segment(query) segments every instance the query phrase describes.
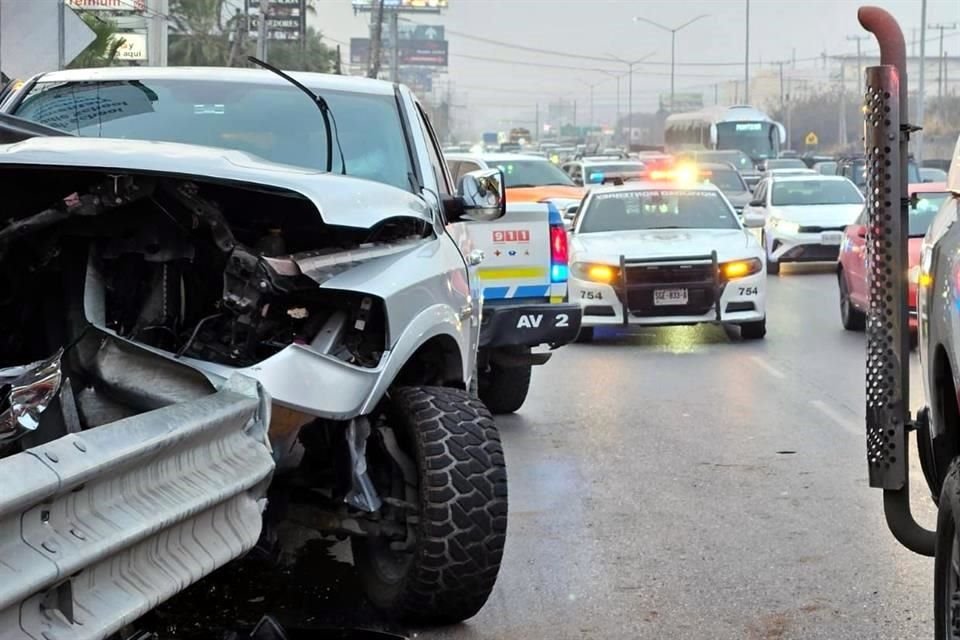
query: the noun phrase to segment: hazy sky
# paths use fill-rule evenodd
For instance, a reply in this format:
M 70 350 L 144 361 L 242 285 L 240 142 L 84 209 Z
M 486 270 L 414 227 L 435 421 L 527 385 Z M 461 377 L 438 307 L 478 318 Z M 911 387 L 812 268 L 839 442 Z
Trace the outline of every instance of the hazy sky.
M 594 84 L 594 104 L 599 116 L 615 111 L 616 81 L 600 72 L 531 66 L 537 64 L 626 70 L 626 66 L 582 58 L 615 56 L 632 61 L 652 53 L 648 63 L 634 67 L 634 111 L 653 110 L 659 94 L 669 91 L 670 34 L 647 24 L 632 21 L 632 16 L 642 16 L 672 27 L 704 13 L 710 15 L 676 33 L 677 91 L 687 88 L 701 89 L 718 81 L 742 78 L 745 47 L 745 0 L 449 0 L 449 9 L 442 15 L 406 15 L 419 23 L 446 25 L 450 54 L 449 79 L 455 89 L 458 103 L 469 105 L 472 117 L 493 120 L 532 111 L 534 102 L 546 103 L 560 96 L 578 99 L 578 108 L 589 103 L 589 84 Z M 754 0 L 750 2 L 750 59 L 754 62 L 791 59 L 795 49 L 798 67 L 815 65 L 821 52 L 832 54 L 856 52 L 856 43 L 845 39 L 850 35 L 867 35 L 855 20 L 860 4 L 875 4 L 888 10 L 899 20 L 909 43 L 920 23 L 920 0 Z M 350 0 L 320 0 L 314 25 L 330 38 L 347 43 L 351 37 L 365 37 L 369 17 L 354 14 Z M 960 22 L 960 0 L 928 0 L 928 24 Z M 563 56 L 522 51 L 463 37 L 457 33 L 531 47 L 569 53 Z M 960 31 L 947 31 L 944 50 L 960 55 Z M 939 53 L 939 31 L 927 31 L 927 55 Z M 691 66 L 703 62 L 734 63 L 728 66 Z M 622 100 L 626 104 L 627 78 L 621 80 Z M 865 52 L 875 48 L 871 39 L 862 43 Z M 509 61 L 494 62 L 476 57 Z

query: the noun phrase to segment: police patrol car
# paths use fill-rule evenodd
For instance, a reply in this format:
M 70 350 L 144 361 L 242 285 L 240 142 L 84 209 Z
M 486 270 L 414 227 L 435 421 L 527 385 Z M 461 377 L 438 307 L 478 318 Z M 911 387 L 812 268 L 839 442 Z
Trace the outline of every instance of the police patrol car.
M 594 326 L 606 326 L 726 323 L 739 325 L 743 339 L 762 339 L 766 333 L 765 276 L 764 252 L 754 236 L 744 228 L 729 201 L 716 186 L 701 181 L 688 169 L 661 174 L 652 173 L 649 181 L 630 183 L 625 186 L 596 188 L 587 195 L 571 226 L 570 296 L 584 308 L 580 341 L 592 339 Z

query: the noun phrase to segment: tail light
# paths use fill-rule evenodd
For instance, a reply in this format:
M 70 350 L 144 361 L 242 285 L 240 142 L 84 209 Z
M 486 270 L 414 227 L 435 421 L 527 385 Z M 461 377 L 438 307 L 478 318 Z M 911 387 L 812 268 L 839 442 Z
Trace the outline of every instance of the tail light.
M 566 231 L 562 223 L 550 223 L 550 238 L 551 260 L 550 280 L 554 283 L 562 282 L 566 282 L 568 278 L 568 241 Z

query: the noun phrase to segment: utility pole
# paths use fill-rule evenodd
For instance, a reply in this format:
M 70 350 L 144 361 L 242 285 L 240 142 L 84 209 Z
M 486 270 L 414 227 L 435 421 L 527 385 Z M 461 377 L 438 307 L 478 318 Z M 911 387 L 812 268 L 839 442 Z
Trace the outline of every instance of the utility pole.
M 269 0 L 260 0 L 259 5 L 258 31 L 257 52 L 257 57 L 264 62 L 268 61 L 268 51 L 267 38 L 268 34 L 267 23 L 267 18 L 269 10 Z
M 857 55 L 857 81 L 856 85 L 859 93 L 862 88 L 864 79 L 863 74 L 861 48 L 861 41 L 870 37 L 868 36 L 855 35 L 853 36 L 847 36 L 847 41 L 856 41 Z
M 606 71 L 600 71 L 608 76 L 615 78 L 616 82 L 616 108 L 615 129 L 619 129 L 619 123 L 621 115 L 620 105 L 621 107 L 620 88 L 620 80 L 624 74 L 617 74 Z
M 793 149 L 792 140 L 792 121 L 791 92 L 791 83 L 789 77 L 787 81 L 786 106 L 785 126 L 787 133 L 787 149 Z
M 535 103 L 535 139 L 539 140 L 540 136 L 540 131 L 539 108 L 539 103 Z
M 943 79 L 945 75 L 945 70 L 946 62 L 944 56 L 944 34 L 945 30 L 953 30 L 957 29 L 957 23 L 947 24 L 939 23 L 941 24 L 930 25 L 926 28 L 939 30 L 940 34 L 939 43 L 940 51 L 939 56 L 938 79 L 938 98 L 942 100 L 945 89 Z
M 719 104 L 719 83 L 714 83 L 714 104 L 717 105 Z
M 169 0 L 148 0 L 147 7 L 152 13 L 145 19 L 148 61 L 151 66 L 167 66 L 168 30 L 167 16 L 169 12 Z
M 367 77 L 375 79 L 378 77 L 381 63 L 382 33 L 384 6 L 384 0 L 377 0 L 371 18 L 371 40 L 368 65 Z
M 749 29 L 750 11 L 750 0 L 746 0 L 745 29 L 745 49 L 744 82 L 745 84 L 743 104 L 749 104 L 749 47 L 750 33 Z
M 925 97 L 925 56 L 926 52 L 925 41 L 927 18 L 927 0 L 921 0 L 921 24 L 919 44 L 920 49 L 918 94 L 917 98 L 918 102 L 916 113 L 916 123 L 921 129 L 916 132 L 914 149 L 915 153 L 915 160 L 918 165 L 922 167 L 924 134 L 922 128 L 924 123 Z
M 628 61 L 609 54 L 606 54 L 612 59 L 627 65 L 628 69 L 628 113 L 627 117 L 628 123 L 628 149 L 632 139 L 633 109 L 633 105 L 632 101 L 633 97 L 633 70 L 634 66 L 653 56 L 657 52 L 653 52 L 633 61 Z
M 63 69 L 66 63 L 65 58 L 65 2 L 62 0 L 58 2 L 58 12 L 57 16 L 58 22 L 58 69 Z
M 398 26 L 399 14 L 399 10 L 395 9 L 390 11 L 390 28 L 392 44 L 391 69 L 391 81 L 395 83 L 399 81 L 399 52 L 400 48 L 399 41 L 399 30 Z
M 783 70 L 784 62 L 781 61 L 776 63 L 779 67 L 779 83 L 780 97 L 779 101 L 780 109 L 781 114 L 783 114 L 784 108 L 784 74 Z
M 838 130 L 838 140 L 840 145 L 844 147 L 847 145 L 846 108 L 845 83 L 845 68 L 846 62 L 845 58 L 841 58 L 840 77 L 840 104 Z

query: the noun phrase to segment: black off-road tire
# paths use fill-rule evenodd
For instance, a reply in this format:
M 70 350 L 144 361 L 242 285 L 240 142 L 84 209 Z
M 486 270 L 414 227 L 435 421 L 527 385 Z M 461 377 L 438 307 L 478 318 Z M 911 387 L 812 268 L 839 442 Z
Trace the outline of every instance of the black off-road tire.
M 766 269 L 768 275 L 778 275 L 780 272 L 780 263 L 772 261 L 768 258 L 766 260 Z
M 489 369 L 479 375 L 478 386 L 478 395 L 480 399 L 493 414 L 498 415 L 513 413 L 523 405 L 528 394 L 532 375 L 532 365 L 528 364 L 520 367 L 502 367 L 491 362 Z
M 495 584 L 503 553 L 507 523 L 507 478 L 499 434 L 487 408 L 465 390 L 436 387 L 397 388 L 391 395 L 388 421 L 408 455 L 415 461 L 419 477 L 419 519 L 413 552 L 375 551 L 377 539 L 353 538 L 355 561 L 371 602 L 392 618 L 419 625 L 453 624 L 472 617 L 484 606 Z M 401 571 L 382 560 L 383 554 L 399 555 Z
M 840 300 L 840 311 L 843 328 L 849 331 L 862 331 L 865 329 L 866 317 L 864 313 L 855 308 L 849 296 L 849 290 L 843 270 L 838 271 L 838 284 Z
M 936 640 L 948 640 L 960 636 L 960 577 L 953 567 L 952 558 L 955 546 L 960 544 L 958 539 L 957 520 L 960 515 L 960 456 L 951 462 L 944 480 L 938 504 L 938 513 L 935 548 L 934 581 L 935 636 Z
M 766 319 L 758 321 L 741 323 L 740 327 L 741 337 L 744 340 L 755 340 L 764 339 L 766 332 Z

